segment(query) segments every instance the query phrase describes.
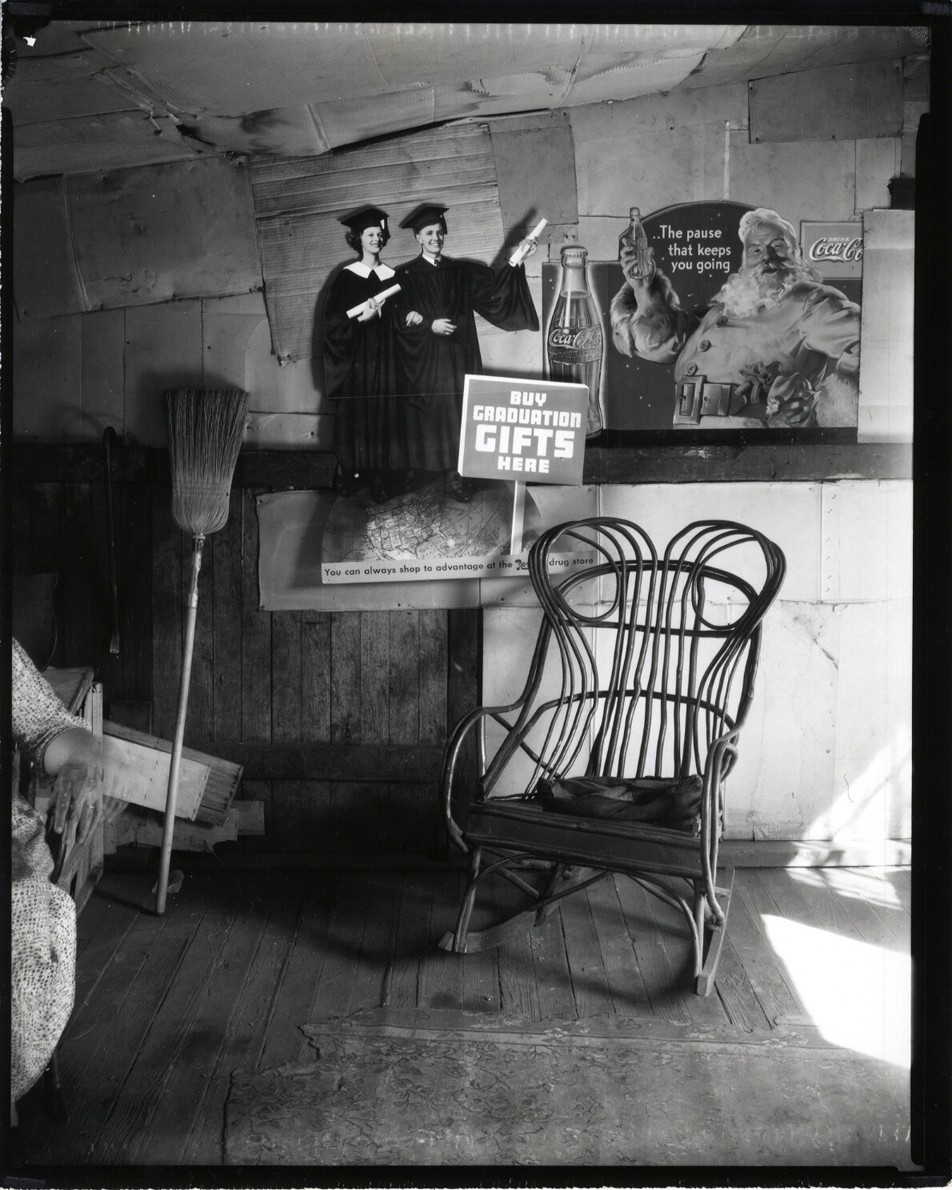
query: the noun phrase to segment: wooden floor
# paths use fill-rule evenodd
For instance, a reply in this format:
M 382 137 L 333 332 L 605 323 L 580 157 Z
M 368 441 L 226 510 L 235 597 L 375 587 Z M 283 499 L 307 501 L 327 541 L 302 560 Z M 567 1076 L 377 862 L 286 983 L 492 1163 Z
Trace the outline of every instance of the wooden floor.
M 765 922 L 802 930 L 807 938 L 831 937 L 848 954 L 847 939 L 903 956 L 909 952 L 909 869 L 762 869 L 738 869 L 716 991 L 709 999 L 696 997 L 691 990 L 689 941 L 681 917 L 627 879 L 605 880 L 566 902 L 544 925 L 494 951 L 462 957 L 443 953 L 434 943 L 452 923 L 461 876 L 455 872 L 238 872 L 226 870 L 190 872 L 162 918 L 145 911 L 151 879 L 141 874 L 108 873 L 80 919 L 76 1006 L 60 1048 L 61 1074 L 70 1111 L 69 1122 L 52 1126 L 31 1094 L 20 1106 L 20 1167 L 26 1176 L 54 1166 L 216 1165 L 222 1162 L 223 1111 L 231 1073 L 314 1059 L 299 1029 L 305 1022 L 379 1006 L 446 1008 L 529 1015 L 534 1021 L 608 1015 L 710 1024 L 729 1023 L 755 1032 L 811 1021 L 811 1008 L 787 957 L 778 953 Z M 497 884 L 483 912 L 504 910 L 512 894 Z

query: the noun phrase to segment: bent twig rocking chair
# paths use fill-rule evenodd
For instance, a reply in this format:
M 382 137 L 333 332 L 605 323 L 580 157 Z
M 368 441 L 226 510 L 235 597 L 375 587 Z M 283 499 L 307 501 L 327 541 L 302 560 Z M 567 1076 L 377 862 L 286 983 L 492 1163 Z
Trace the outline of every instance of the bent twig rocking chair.
M 543 615 L 523 690 L 510 704 L 478 708 L 460 720 L 446 747 L 440 794 L 448 838 L 469 857 L 469 874 L 454 928 L 439 945 L 462 954 L 498 945 L 512 930 L 542 920 L 549 906 L 612 873 L 622 873 L 683 912 L 692 932 L 697 993 L 711 993 L 727 921 L 733 870 L 717 878 L 718 846 L 723 826 L 725 780 L 736 762 L 739 736 L 750 706 L 759 653 L 762 619 L 781 587 L 786 564 L 779 548 L 757 531 L 730 521 L 697 521 L 676 534 L 660 556 L 643 529 L 630 521 L 596 516 L 546 530 L 530 548 L 529 572 Z M 485 931 L 468 929 L 477 891 L 486 876 L 501 875 L 530 897 L 530 908 Z M 477 751 L 475 784 L 466 757 Z

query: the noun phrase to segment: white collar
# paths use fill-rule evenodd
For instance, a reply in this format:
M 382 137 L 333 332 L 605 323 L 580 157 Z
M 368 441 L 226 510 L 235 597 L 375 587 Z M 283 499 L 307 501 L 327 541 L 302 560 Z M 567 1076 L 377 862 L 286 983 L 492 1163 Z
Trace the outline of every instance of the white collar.
M 369 278 L 371 274 L 375 274 L 379 280 L 387 280 L 395 275 L 394 270 L 385 264 L 379 263 L 374 267 L 368 266 L 361 261 L 357 261 L 345 266 L 347 270 L 354 273 L 363 279 Z
M 438 263 L 437 258 L 428 253 L 424 249 L 421 253 L 424 260 L 432 266 L 436 268 Z M 442 255 L 440 259 L 442 261 Z

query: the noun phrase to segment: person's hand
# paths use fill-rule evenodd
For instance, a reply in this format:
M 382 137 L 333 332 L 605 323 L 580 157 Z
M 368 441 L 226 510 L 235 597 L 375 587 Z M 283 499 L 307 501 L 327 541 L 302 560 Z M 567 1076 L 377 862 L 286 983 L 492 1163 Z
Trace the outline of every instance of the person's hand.
M 533 255 L 539 246 L 539 242 L 538 238 L 530 236 L 525 238 L 520 247 L 524 247 L 524 252 L 522 258 L 523 262 L 529 257 Z
M 357 316 L 357 321 L 361 322 L 365 322 L 379 316 L 382 307 L 386 299 L 381 300 L 379 299 L 371 298 L 366 301 L 364 310 Z
M 816 398 L 812 396 L 797 396 L 781 403 L 776 413 L 767 418 L 767 425 L 775 427 L 781 427 L 786 426 L 795 427 L 813 424 Z
M 444 318 L 433 320 L 431 327 L 434 334 L 444 336 L 452 335 L 456 329 L 456 325 L 449 320 Z
M 815 409 L 819 394 L 801 373 L 795 373 L 791 375 L 780 375 L 772 382 L 767 399 L 767 413 L 766 424 L 771 427 L 794 427 L 812 424 L 815 419 Z
M 423 316 L 418 312 L 414 310 L 409 312 L 406 316 L 406 327 L 420 326 L 423 322 Z
M 103 771 L 101 742 L 89 732 L 76 731 L 69 742 L 69 756 L 56 773 L 53 789 L 53 831 L 58 834 L 75 829 L 76 842 L 81 843 L 87 840 L 102 818 L 102 791 Z
M 626 280 L 633 290 L 637 291 L 648 286 L 653 279 L 655 274 L 654 253 L 652 247 L 642 251 L 627 243 L 622 243 L 620 253 L 620 264 Z

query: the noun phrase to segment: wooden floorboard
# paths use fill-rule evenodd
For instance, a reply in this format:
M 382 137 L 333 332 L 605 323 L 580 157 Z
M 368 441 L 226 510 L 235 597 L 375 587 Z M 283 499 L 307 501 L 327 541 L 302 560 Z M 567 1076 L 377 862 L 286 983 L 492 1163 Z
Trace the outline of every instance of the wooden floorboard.
M 423 955 L 431 949 L 429 921 L 429 907 L 433 877 L 429 873 L 411 872 L 406 875 L 401 891 L 399 916 L 394 949 L 394 956 L 386 977 L 383 999 L 383 1005 L 387 1007 L 404 1007 L 409 1004 L 417 1005 L 419 993 L 420 969 Z
M 682 914 L 624 876 L 607 878 L 564 900 L 541 924 L 514 931 L 497 949 L 460 956 L 438 950 L 437 941 L 454 922 L 465 876 L 458 870 L 362 872 L 206 871 L 189 875 L 161 918 L 150 911 L 150 876 L 108 873 L 79 922 L 76 1007 L 60 1047 L 61 1074 L 72 1118 L 55 1127 L 42 1116 L 32 1094 L 24 1103 L 20 1129 L 25 1175 L 64 1166 L 213 1166 L 221 1163 L 225 1105 L 232 1073 L 317 1060 L 300 1027 L 309 1021 L 382 1006 L 407 1013 L 429 1008 L 527 1017 L 533 1021 L 611 1018 L 655 1019 L 704 1027 L 729 1023 L 756 1034 L 783 1025 L 810 1023 L 788 964 L 770 946 L 768 932 L 773 918 L 892 952 L 908 952 L 908 880 L 905 870 L 738 869 L 715 992 L 708 998 L 694 996 L 691 940 Z M 472 924 L 480 929 L 526 907 L 526 896 L 502 879 L 489 878 L 480 890 Z
M 156 1097 L 154 1111 L 129 1149 L 129 1162 L 174 1164 L 182 1159 L 183 1149 L 198 1120 L 202 1120 L 207 1095 L 239 993 L 261 932 L 247 928 L 248 908 L 242 900 L 240 887 L 235 879 L 218 879 L 206 894 L 221 906 L 212 918 L 213 932 L 207 935 L 211 949 L 208 954 L 192 945 L 185 960 L 199 976 L 191 1001 L 185 1008 L 187 1024 L 182 1030 L 182 1041 L 166 1058 L 159 1057 L 165 1073 L 161 1088 Z
M 616 885 L 648 997 L 652 1016 L 689 1023 L 690 1017 L 678 974 L 672 966 L 665 942 L 658 933 L 651 895 L 633 880 L 623 876 L 616 878 Z
M 145 1140 L 158 1104 L 168 1104 L 167 1089 L 172 1069 L 189 1039 L 197 1033 L 195 1020 L 202 991 L 208 980 L 209 971 L 217 965 L 225 948 L 237 910 L 235 901 L 214 897 L 187 943 L 167 992 L 153 1016 L 114 1108 L 107 1119 L 96 1142 L 96 1163 L 113 1165 L 125 1160 L 137 1161 L 140 1147 L 146 1160 L 150 1152 Z
M 650 1005 L 642 974 L 635 956 L 635 951 L 618 897 L 616 882 L 620 877 L 610 876 L 589 887 L 586 893 L 594 933 L 602 959 L 607 989 L 612 1005 L 611 1012 L 622 1015 L 645 1016 L 650 1014 Z
M 241 933 L 241 945 L 230 958 L 226 973 L 238 976 L 232 988 L 234 995 L 227 1018 L 221 1020 L 221 1042 L 214 1062 L 206 1073 L 205 1090 L 186 1139 L 183 1164 L 214 1165 L 222 1161 L 222 1114 L 232 1072 L 238 1068 L 253 1069 L 258 1060 L 272 1013 L 273 1002 L 288 955 L 306 889 L 293 875 L 283 879 L 270 874 L 255 890 L 252 928 Z
M 259 1056 L 259 1066 L 264 1069 L 308 1061 L 312 1052 L 300 1028 L 310 1017 L 320 998 L 320 987 L 327 947 L 331 901 L 336 894 L 336 877 L 317 877 L 306 891 L 289 958 L 275 999 L 270 1025 Z
M 125 1086 L 135 1067 L 141 1044 L 176 974 L 185 948 L 206 910 L 203 901 L 173 899 L 162 918 L 144 912 L 126 934 L 94 992 L 87 1010 L 71 1025 L 60 1047 L 60 1068 L 64 1091 L 71 1113 L 68 1129 L 62 1134 L 49 1132 L 40 1150 L 41 1159 L 56 1163 L 97 1163 L 99 1142 L 109 1117 L 121 1104 Z
M 767 940 L 762 920 L 762 913 L 777 913 L 774 901 L 765 899 L 765 891 L 756 878 L 757 869 L 736 871 L 729 925 L 730 936 L 768 1020 L 772 1025 L 799 1020 L 803 1015 L 803 1008 L 787 981 L 782 965 L 773 954 Z
M 497 965 L 500 994 L 500 1008 L 502 1012 L 525 1016 L 534 1021 L 540 1020 L 542 1015 L 535 978 L 530 939 L 531 929 L 515 931 L 497 951 Z M 503 921 L 525 909 L 527 904 L 527 896 L 503 878 L 497 878 L 490 881 L 487 887 L 495 921 Z

